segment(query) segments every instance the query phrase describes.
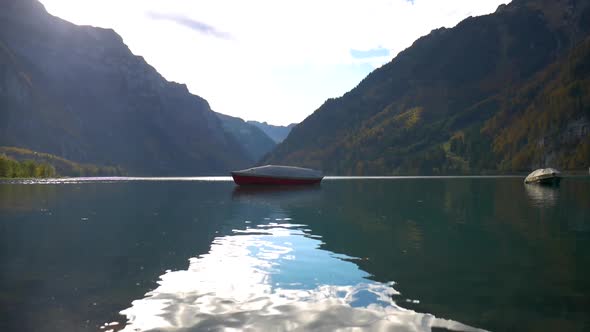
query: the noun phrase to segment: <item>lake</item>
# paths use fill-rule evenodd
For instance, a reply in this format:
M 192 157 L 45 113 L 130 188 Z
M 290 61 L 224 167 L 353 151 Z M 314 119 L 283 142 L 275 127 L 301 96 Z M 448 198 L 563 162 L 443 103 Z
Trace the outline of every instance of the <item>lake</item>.
M 367 330 L 422 331 L 590 331 L 590 177 L 566 177 L 558 188 L 523 185 L 521 177 L 399 178 L 327 178 L 317 187 L 239 188 L 229 178 L 24 180 L 0 183 L 0 331 L 122 331 L 279 330 L 323 331 L 357 327 Z

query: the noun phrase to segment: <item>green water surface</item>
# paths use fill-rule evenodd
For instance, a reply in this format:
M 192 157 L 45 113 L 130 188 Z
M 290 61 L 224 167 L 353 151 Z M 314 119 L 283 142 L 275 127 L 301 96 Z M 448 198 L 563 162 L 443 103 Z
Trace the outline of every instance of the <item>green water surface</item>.
M 565 178 L 559 187 L 525 186 L 519 177 L 429 178 L 325 179 L 319 187 L 239 188 L 227 179 L 209 178 L 171 179 L 108 179 L 0 182 L 0 331 L 148 331 L 152 330 L 183 331 L 218 330 L 229 328 L 241 330 L 331 330 L 356 326 L 366 330 L 421 331 L 459 330 L 524 331 L 590 331 L 590 177 Z

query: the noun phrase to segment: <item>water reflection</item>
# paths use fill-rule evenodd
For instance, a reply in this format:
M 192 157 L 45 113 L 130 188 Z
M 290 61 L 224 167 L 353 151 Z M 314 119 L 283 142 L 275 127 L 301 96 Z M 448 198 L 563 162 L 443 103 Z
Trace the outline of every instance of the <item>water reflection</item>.
M 539 185 L 537 184 L 529 184 L 525 186 L 525 190 L 533 205 L 541 207 L 548 206 L 554 206 L 558 198 L 559 194 L 559 187 Z
M 237 326 L 241 329 L 287 329 L 287 321 L 309 330 L 362 325 L 365 329 L 404 325 L 398 329 L 428 330 L 435 315 L 494 331 L 588 331 L 590 297 L 590 177 L 564 179 L 552 204 L 535 207 L 520 178 L 464 178 L 368 180 L 324 180 L 320 187 L 287 189 L 261 188 L 241 190 L 228 181 L 97 181 L 50 184 L 0 184 L 0 331 L 105 331 L 125 329 L 125 321 L 142 330 L 169 328 L 174 331 Z
M 252 186 L 248 187 L 240 186 L 235 187 L 232 193 L 232 200 L 243 202 L 243 203 L 265 205 L 273 205 L 277 207 L 282 207 L 306 204 L 311 203 L 318 200 L 321 196 L 322 191 L 320 185 L 312 186 L 300 186 Z
M 353 264 L 354 258 L 336 254 L 320 249 L 322 241 L 305 230 L 306 225 L 269 223 L 252 228 L 234 230 L 230 235 L 219 237 L 214 240 L 209 253 L 190 259 L 188 270 L 168 271 L 162 276 L 157 288 L 147 294 L 145 298 L 133 302 L 132 307 L 121 312 L 128 317 L 128 324 L 124 331 L 172 330 L 176 331 L 236 328 L 242 330 L 329 330 L 359 328 L 364 330 L 429 331 L 434 327 L 465 331 L 480 331 L 454 321 L 439 319 L 429 314 L 423 314 L 402 308 L 393 301 L 392 296 L 398 293 L 388 284 L 367 280 L 368 275 Z

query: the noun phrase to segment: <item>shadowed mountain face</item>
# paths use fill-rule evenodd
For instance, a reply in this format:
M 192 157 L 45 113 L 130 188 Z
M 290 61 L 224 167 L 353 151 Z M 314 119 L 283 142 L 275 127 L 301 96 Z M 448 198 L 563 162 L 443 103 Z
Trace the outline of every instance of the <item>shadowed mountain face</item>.
M 585 168 L 590 156 L 590 122 L 589 45 L 586 39 L 590 30 L 590 3 L 586 1 L 560 0 L 556 1 L 534 0 L 517 0 L 508 5 L 500 6 L 494 14 L 465 20 L 452 29 L 439 29 L 418 40 L 389 63 L 371 73 L 355 88 L 340 98 L 329 100 L 293 130 L 287 139 L 264 161 L 320 168 L 333 174 L 430 174 L 522 171 L 545 165 L 569 169 Z
M 247 122 L 261 129 L 265 133 L 274 141 L 278 144 L 282 142 L 289 134 L 292 128 L 296 126 L 296 122 L 287 126 L 277 126 L 266 123 L 268 122 L 249 121 Z
M 226 115 L 220 113 L 216 113 L 222 124 L 223 129 L 237 140 L 246 152 L 249 158 L 255 161 L 257 161 L 274 148 L 276 145 L 275 141 L 269 137 L 266 133 L 256 126 L 239 118 Z
M 234 138 L 223 131 L 220 121 L 210 109 L 206 100 L 189 93 L 185 85 L 167 81 L 141 57 L 134 56 L 114 31 L 85 26 L 77 26 L 48 14 L 39 2 L 31 0 L 9 0 L 0 2 L 0 145 L 21 147 L 54 154 L 77 162 L 121 166 L 133 175 L 179 175 L 220 174 L 233 168 L 245 166 L 252 161 Z

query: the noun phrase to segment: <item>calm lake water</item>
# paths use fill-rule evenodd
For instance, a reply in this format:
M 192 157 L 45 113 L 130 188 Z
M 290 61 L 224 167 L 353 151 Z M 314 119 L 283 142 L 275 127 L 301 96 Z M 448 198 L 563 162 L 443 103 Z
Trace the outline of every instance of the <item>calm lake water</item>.
M 0 331 L 190 331 L 231 329 L 242 330 L 328 330 L 357 327 L 367 330 L 418 331 L 586 331 L 590 330 L 590 177 L 565 178 L 559 188 L 524 186 L 521 178 L 427 178 L 327 179 L 318 187 L 245 189 L 236 187 L 227 179 L 109 179 L 0 183 Z

